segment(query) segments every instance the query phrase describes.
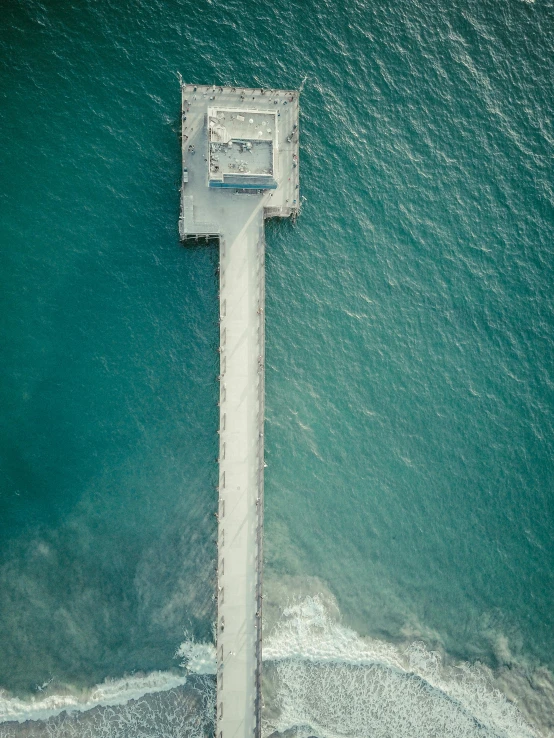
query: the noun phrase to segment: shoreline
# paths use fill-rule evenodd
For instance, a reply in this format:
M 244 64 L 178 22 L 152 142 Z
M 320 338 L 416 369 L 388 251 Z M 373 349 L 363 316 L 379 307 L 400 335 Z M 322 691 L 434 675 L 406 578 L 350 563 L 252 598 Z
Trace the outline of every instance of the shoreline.
M 319 693 L 325 696 L 325 685 L 341 679 L 346 683 L 370 678 L 390 691 L 392 701 L 401 712 L 405 702 L 402 692 L 415 679 L 419 686 L 419 698 L 430 701 L 438 712 L 452 710 L 453 714 L 469 716 L 505 736 L 548 738 L 553 735 L 554 695 L 554 677 L 544 665 L 531 670 L 526 664 L 512 662 L 494 670 L 477 661 L 473 663 L 456 661 L 446 653 L 431 649 L 422 638 L 408 638 L 402 642 L 363 637 L 345 625 L 333 596 L 314 578 L 303 578 L 302 594 L 293 594 L 292 580 L 272 587 L 272 594 L 284 587 L 291 593 L 288 604 L 269 596 L 266 601 L 264 631 L 266 676 L 263 683 L 264 700 L 264 723 L 279 731 L 285 726 L 293 727 L 293 717 L 306 709 L 302 695 L 306 684 L 321 682 Z M 190 666 L 186 673 L 161 672 L 108 681 L 90 690 L 82 702 L 74 695 L 50 695 L 41 700 L 32 700 L 33 709 L 29 710 L 29 703 L 0 693 L 2 700 L 11 702 L 11 711 L 0 712 L 0 736 L 20 735 L 19 728 L 32 722 L 38 727 L 63 715 L 83 715 L 107 708 L 130 710 L 143 700 L 153 699 L 156 694 L 161 701 L 174 690 L 195 690 L 198 678 L 209 694 L 210 679 L 215 700 L 215 682 L 210 675 L 210 645 L 184 642 L 175 655 L 183 657 L 182 667 Z M 296 695 L 290 692 L 299 675 L 303 674 Z M 202 666 L 194 660 L 200 652 Z

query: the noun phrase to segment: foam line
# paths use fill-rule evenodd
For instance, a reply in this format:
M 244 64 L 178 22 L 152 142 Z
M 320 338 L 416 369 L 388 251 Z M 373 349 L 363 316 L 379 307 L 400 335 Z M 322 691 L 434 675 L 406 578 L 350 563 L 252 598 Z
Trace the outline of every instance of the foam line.
M 113 706 L 122 705 L 133 699 L 138 699 L 147 694 L 166 691 L 185 684 L 188 676 L 173 673 L 156 671 L 142 676 L 135 676 L 114 680 L 107 680 L 81 695 L 67 694 L 54 694 L 44 697 L 25 700 L 8 695 L 5 691 L 0 690 L 0 722 L 12 721 L 21 723 L 27 720 L 44 720 L 61 712 L 86 711 L 98 706 Z
M 415 643 L 404 650 L 376 640 L 364 638 L 332 619 L 319 597 L 310 597 L 286 609 L 264 646 L 264 661 L 273 664 L 274 689 L 277 696 L 264 735 L 294 729 L 298 738 L 314 734 L 322 738 L 335 738 L 346 735 L 362 738 L 377 735 L 393 735 L 398 738 L 416 735 L 422 738 L 440 735 L 446 738 L 493 738 L 534 738 L 538 735 L 515 706 L 492 683 L 486 670 L 466 664 L 445 668 L 439 655 L 426 649 L 422 643 Z

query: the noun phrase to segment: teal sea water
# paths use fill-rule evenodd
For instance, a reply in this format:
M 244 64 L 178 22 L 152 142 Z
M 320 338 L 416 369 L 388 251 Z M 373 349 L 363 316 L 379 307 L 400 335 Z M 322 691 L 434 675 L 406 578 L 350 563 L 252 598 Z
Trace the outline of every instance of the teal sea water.
M 214 685 L 210 676 L 188 677 L 175 655 L 181 643 L 209 644 L 214 620 L 217 423 L 217 252 L 215 247 L 182 249 L 177 234 L 179 175 L 179 75 L 189 82 L 298 88 L 306 76 L 301 101 L 301 218 L 267 225 L 266 609 L 265 735 L 293 728 L 299 736 L 548 736 L 554 733 L 554 129 L 554 4 L 546 0 L 387 2 L 212 2 L 6 0 L 0 18 L 0 127 L 1 137 L 0 222 L 0 689 L 0 735 L 149 737 L 210 734 Z M 58 714 L 76 703 L 92 709 Z

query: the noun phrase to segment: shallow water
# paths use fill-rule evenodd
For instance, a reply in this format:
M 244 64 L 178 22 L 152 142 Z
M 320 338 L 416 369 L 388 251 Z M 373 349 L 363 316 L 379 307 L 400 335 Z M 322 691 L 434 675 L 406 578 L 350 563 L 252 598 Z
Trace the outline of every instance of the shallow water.
M 554 669 L 553 574 L 553 276 L 554 196 L 552 188 L 554 6 L 548 2 L 363 3 L 143 2 L 134 4 L 7 2 L 0 21 L 0 126 L 5 144 L 0 204 L 2 339 L 0 442 L 0 680 L 5 700 L 84 692 L 105 679 L 160 670 L 174 678 L 184 675 L 174 654 L 185 637 L 209 642 L 214 614 L 217 293 L 215 249 L 184 250 L 178 245 L 179 74 L 188 81 L 298 87 L 303 79 L 301 176 L 304 211 L 296 226 L 271 222 L 267 227 L 266 579 L 275 623 L 288 599 L 323 593 L 343 627 L 404 652 L 415 639 L 442 653 L 449 664 L 481 662 L 492 680 L 545 732 L 554 728 L 550 669 Z M 275 704 L 288 700 L 279 728 L 291 727 L 305 708 L 290 706 L 290 692 L 271 687 Z M 335 735 L 343 718 L 305 716 L 317 735 Z M 396 711 L 409 703 L 399 688 Z

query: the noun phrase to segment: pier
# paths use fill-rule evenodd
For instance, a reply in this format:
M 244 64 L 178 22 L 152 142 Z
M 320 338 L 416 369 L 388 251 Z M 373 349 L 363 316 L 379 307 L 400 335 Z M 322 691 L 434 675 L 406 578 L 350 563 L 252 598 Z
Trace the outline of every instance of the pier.
M 261 735 L 262 602 L 264 477 L 265 322 L 265 255 L 264 220 L 269 217 L 296 217 L 300 209 L 298 153 L 299 125 L 299 91 L 256 89 L 182 84 L 182 177 L 179 231 L 183 242 L 214 239 L 219 241 L 220 364 L 219 383 L 219 468 L 217 610 L 217 695 L 216 738 L 250 738 Z

